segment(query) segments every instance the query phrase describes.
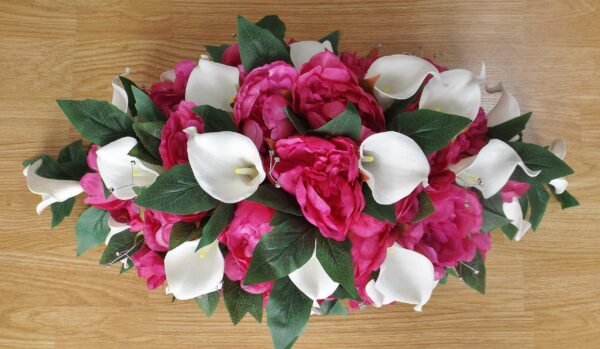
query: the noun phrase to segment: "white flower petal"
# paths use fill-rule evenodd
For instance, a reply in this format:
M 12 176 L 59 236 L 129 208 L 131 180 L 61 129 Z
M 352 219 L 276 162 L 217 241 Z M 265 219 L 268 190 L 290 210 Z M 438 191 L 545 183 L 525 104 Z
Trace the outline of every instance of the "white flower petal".
M 204 190 L 210 195 L 220 201 L 227 203 L 235 203 L 247 198 L 254 193 L 266 176 L 258 150 L 251 139 L 239 133 L 227 131 L 198 134 L 195 127 L 190 127 L 184 130 L 189 136 L 187 146 L 188 155 L 194 175 L 200 186 Z
M 289 274 L 289 278 L 296 286 L 300 290 L 308 297 L 314 301 L 320 299 L 324 299 L 333 294 L 339 285 L 339 283 L 333 281 L 326 272 L 316 257 L 316 249 L 311 258 L 301 267 Z
M 215 62 L 202 58 L 197 66 L 191 72 L 186 88 L 185 99 L 194 102 L 198 105 L 208 105 L 226 111 L 232 111 L 231 104 L 236 96 L 239 83 L 239 70 L 235 67 L 230 66 Z
M 426 186 L 430 168 L 427 158 L 417 143 L 405 135 L 392 131 L 373 134 L 363 141 L 360 147 L 360 153 L 359 168 L 368 176 L 367 183 L 372 191 L 375 201 L 384 205 L 392 204 L 407 196 L 422 182 Z
M 419 109 L 428 109 L 443 112 L 448 114 L 459 115 L 474 120 L 478 114 L 481 103 L 481 93 L 480 84 L 485 77 L 485 65 L 482 65 L 482 70 L 480 76 L 475 75 L 469 71 L 461 69 L 450 70 L 440 73 L 440 79 L 431 79 L 424 87 L 419 103 Z
M 127 230 L 131 228 L 128 224 L 119 222 L 114 219 L 115 218 L 109 217 L 108 221 L 108 225 L 110 229 L 108 234 L 105 240 L 105 244 L 108 245 L 109 242 L 112 237 L 117 234 Z
M 384 295 L 377 290 L 375 286 L 375 280 L 371 280 L 366 284 L 365 288 L 365 292 L 372 302 L 372 305 L 378 308 L 384 305 L 383 301 L 384 297 Z
M 562 177 L 561 178 L 557 178 L 550 181 L 549 184 L 553 187 L 556 194 L 561 194 L 565 192 L 568 186 L 568 182 L 566 178 Z
M 192 299 L 217 290 L 220 288 L 224 272 L 224 259 L 218 245 L 218 240 L 196 252 L 195 251 L 200 240 L 194 240 L 185 242 L 167 253 L 164 260 L 165 272 L 169 290 L 177 299 L 182 300 Z
M 128 109 L 128 97 L 124 89 L 120 80 L 120 76 L 124 76 L 125 77 L 129 75 L 130 69 L 127 67 L 122 75 L 115 77 L 112 82 L 113 92 L 112 100 L 112 104 L 122 111 L 127 113 Z
M 414 251 L 403 248 L 395 242 L 392 247 L 388 248 L 386 258 L 381 266 L 378 278 L 375 284 L 375 288 L 382 296 L 382 304 L 387 304 L 392 301 L 414 304 L 416 311 L 421 311 L 422 306 L 426 304 L 430 298 L 433 290 L 436 285 L 434 278 L 434 268 L 432 263 L 424 256 Z
M 108 189 L 112 189 L 112 193 L 120 200 L 126 200 L 137 196 L 133 190 L 135 186 L 142 187 L 151 185 L 162 171 L 162 167 L 153 165 L 140 160 L 127 154 L 137 144 L 137 140 L 131 137 L 124 137 L 99 148 L 97 152 L 97 161 L 99 173 Z
M 427 76 L 431 74 L 436 78 L 439 78 L 439 73 L 436 67 L 429 62 L 416 56 L 399 54 L 380 57 L 370 66 L 366 74 L 365 79 L 370 79 L 379 76 L 374 87 L 374 94 L 383 109 L 387 109 L 395 99 L 403 100 L 412 97 L 418 90 Z
M 500 191 L 507 182 L 517 166 L 520 166 L 528 176 L 533 177 L 537 176 L 541 171 L 535 171 L 530 169 L 525 165 L 516 151 L 506 143 L 497 139 L 492 139 L 476 156 L 470 157 L 462 160 L 458 163 L 449 167 L 457 175 L 457 184 L 466 187 L 472 187 L 476 188 L 482 192 L 484 198 L 488 198 Z
M 303 64 L 309 61 L 313 56 L 326 50 L 333 52 L 332 44 L 328 41 L 325 41 L 322 43 L 318 41 L 299 41 L 290 44 L 290 56 L 293 64 L 295 68 L 299 70 Z
M 170 70 L 164 71 L 160 76 L 160 81 L 165 81 L 174 82 L 176 78 L 176 74 L 174 70 L 172 69 Z
M 36 211 L 38 215 L 42 213 L 45 208 L 56 202 L 62 202 L 83 192 L 83 189 L 78 181 L 72 180 L 61 180 L 42 177 L 36 173 L 43 163 L 43 159 L 39 159 L 24 169 L 23 173 L 27 178 L 27 185 L 29 190 L 33 193 L 42 196 L 42 201 L 36 206 Z
M 520 107 L 515 97 L 505 89 L 502 83 L 500 83 L 494 87 L 486 87 L 487 93 L 492 93 L 501 92 L 502 94 L 496 105 L 490 111 L 486 116 L 488 120 L 488 126 L 491 127 L 504 123 L 521 115 Z
M 565 140 L 563 139 L 555 139 L 552 143 L 550 147 L 550 151 L 560 159 L 563 161 L 566 156 L 567 149 Z
M 531 227 L 530 222 L 524 219 L 521 206 L 518 198 L 515 197 L 510 203 L 503 203 L 503 211 L 505 215 L 518 230 L 514 238 L 515 241 L 520 241 L 524 235 L 528 232 Z

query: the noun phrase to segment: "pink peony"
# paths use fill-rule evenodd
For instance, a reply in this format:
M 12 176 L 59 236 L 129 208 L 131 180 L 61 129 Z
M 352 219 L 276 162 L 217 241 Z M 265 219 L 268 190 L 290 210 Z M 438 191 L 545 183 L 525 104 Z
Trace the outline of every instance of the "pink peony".
M 188 79 L 192 71 L 196 64 L 196 62 L 191 60 L 183 60 L 176 64 L 174 71 L 176 76 L 175 81 L 163 81 L 153 84 L 148 92 L 155 105 L 162 111 L 165 116 L 168 116 L 171 111 L 176 109 L 177 105 L 185 98 L 185 91 Z
M 318 128 L 339 115 L 345 110 L 348 102 L 353 103 L 359 112 L 364 126 L 375 132 L 384 131 L 384 117 L 383 112 L 374 97 L 366 92 L 359 86 L 357 77 L 337 56 L 330 52 L 326 51 L 314 56 L 306 63 L 302 67 L 298 78 L 292 89 L 293 105 L 294 112 L 305 117 L 312 128 Z
M 227 228 L 219 237 L 219 241 L 227 247 L 229 251 L 225 258 L 225 273 L 229 279 L 236 281 L 244 279 L 251 261 L 254 250 L 261 237 L 273 228 L 268 224 L 275 212 L 273 209 L 251 201 L 243 201 L 238 204 L 232 220 Z M 242 287 L 248 292 L 258 294 L 270 291 L 273 282 L 268 282 L 252 285 L 244 285 L 242 281 Z
M 159 151 L 165 169 L 169 169 L 176 165 L 188 162 L 187 145 L 187 136 L 182 130 L 194 125 L 200 133 L 204 132 L 204 122 L 201 117 L 195 114 L 192 109 L 196 105 L 192 102 L 184 101 L 179 103 L 176 110 L 170 112 L 169 117 L 162 130 Z
M 373 49 L 366 57 L 359 56 L 356 52 L 351 52 L 347 51 L 340 53 L 340 60 L 356 75 L 358 79 L 364 79 L 367 72 L 372 63 L 380 57 L 377 49 Z
M 334 137 L 328 140 L 312 136 L 295 136 L 290 138 L 277 141 L 276 146 L 276 152 L 281 160 L 276 167 L 276 177 L 283 189 L 295 196 L 307 220 L 319 228 L 324 236 L 340 241 L 344 240 L 350 228 L 360 216 L 364 204 L 358 167 L 358 159 L 357 146 L 350 139 L 343 137 Z
M 445 190 L 433 191 L 428 192 L 436 211 L 430 216 L 419 222 L 412 224 L 401 236 L 399 241 L 406 248 L 413 249 L 429 258 L 434 265 L 436 278 L 441 278 L 445 273 L 444 267 L 454 267 L 460 262 L 470 262 L 478 249 L 484 258 L 486 253 L 490 246 L 490 235 L 480 232 L 483 208 L 476 194 L 471 191 L 451 184 Z
M 246 77 L 237 95 L 234 107 L 234 121 L 243 134 L 252 139 L 259 149 L 265 149 L 264 138 L 275 140 L 286 138 L 296 131 L 283 110 L 291 104 L 289 98 L 292 85 L 297 78 L 298 74 L 295 68 L 283 62 L 275 62 L 252 70 Z
M 508 203 L 512 202 L 514 197 L 519 198 L 526 194 L 530 188 L 530 184 L 509 180 L 503 188 L 501 189 L 500 194 L 503 202 Z
M 178 215 L 147 209 L 144 212 L 144 226 L 143 230 L 145 243 L 154 251 L 163 252 L 168 251 L 170 235 L 174 224 L 180 222 L 185 222 L 189 223 L 198 221 L 203 218 L 206 212 L 202 212 L 190 215 Z
M 224 51 L 221 59 L 221 63 L 227 65 L 231 66 L 236 67 L 242 64 L 240 55 L 239 46 L 238 44 L 234 44 L 229 46 L 228 46 L 226 50 Z
M 164 265 L 164 260 L 160 255 L 153 251 L 145 245 L 133 254 L 131 258 L 137 271 L 139 277 L 145 279 L 147 282 L 147 288 L 150 290 L 154 290 L 163 284 L 166 279 Z

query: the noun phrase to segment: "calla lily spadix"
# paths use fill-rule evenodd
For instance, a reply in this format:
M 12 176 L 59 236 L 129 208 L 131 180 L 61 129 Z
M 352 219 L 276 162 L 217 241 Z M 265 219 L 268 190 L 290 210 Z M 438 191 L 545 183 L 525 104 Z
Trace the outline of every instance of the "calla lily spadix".
M 78 181 L 72 180 L 60 180 L 47 178 L 40 176 L 36 173 L 43 163 L 43 159 L 37 159 L 34 163 L 29 165 L 24 169 L 23 173 L 27 178 L 27 184 L 28 188 L 32 193 L 40 195 L 42 197 L 42 201 L 37 205 L 36 210 L 38 215 L 42 213 L 44 209 L 54 203 L 62 202 L 83 192 L 83 189 Z
M 99 148 L 97 152 L 97 162 L 99 174 L 107 187 L 119 200 L 126 200 L 135 197 L 134 187 L 144 187 L 152 184 L 163 170 L 162 167 L 150 164 L 127 154 L 137 143 L 137 139 L 130 137 L 123 137 L 104 146 Z
M 112 217 L 109 217 L 108 222 L 109 232 L 105 240 L 105 244 L 108 245 L 109 242 L 112 237 L 117 234 L 125 231 L 131 228 L 128 224 L 119 222 Z
M 120 78 L 121 76 L 125 77 L 129 75 L 130 69 L 126 67 L 124 73 L 114 78 L 112 82 L 113 91 L 112 100 L 112 104 L 122 111 L 126 113 L 128 112 L 128 97 L 126 92 L 121 83 Z
M 314 301 L 326 298 L 335 292 L 339 284 L 331 279 L 322 266 L 316 256 L 316 249 L 311 258 L 302 266 L 300 268 L 289 274 L 290 279 L 301 292 Z
M 195 298 L 212 292 L 220 289 L 224 273 L 224 259 L 218 245 L 218 240 L 196 251 L 200 239 L 191 241 L 187 241 L 166 253 L 164 261 L 165 273 L 169 291 L 179 300 L 185 300 Z
M 507 203 L 503 203 L 503 211 L 505 215 L 518 230 L 514 238 L 515 241 L 520 241 L 524 235 L 528 232 L 531 227 L 531 223 L 524 219 L 522 209 L 518 198 L 515 197 L 511 202 Z
M 300 41 L 289 44 L 290 50 L 290 56 L 293 64 L 295 68 L 299 70 L 303 64 L 309 61 L 313 56 L 326 50 L 333 52 L 332 44 L 327 40 L 322 43 L 318 41 Z
M 566 142 L 562 139 L 557 139 L 553 141 L 550 147 L 550 151 L 560 159 L 563 160 L 565 159 L 567 149 L 566 148 Z M 568 185 L 567 179 L 563 177 L 551 180 L 549 184 L 554 188 L 556 194 L 562 194 L 566 189 Z
M 235 67 L 230 66 L 211 61 L 206 56 L 202 56 L 198 64 L 192 71 L 189 77 L 185 93 L 185 100 L 194 102 L 198 105 L 209 105 L 215 108 L 230 112 L 232 111 L 231 104 L 236 96 L 239 85 L 239 70 Z
M 380 268 L 379 276 L 376 281 L 371 280 L 366 286 L 365 291 L 376 307 L 395 302 L 401 302 L 415 305 L 414 310 L 421 311 L 423 306 L 429 301 L 433 290 L 437 284 L 434 279 L 434 269 L 433 265 L 428 258 L 417 252 L 403 248 L 398 243 L 394 243 L 394 245 L 388 248 L 386 257 Z
M 366 181 L 372 192 L 375 201 L 383 205 L 392 204 L 407 196 L 421 183 L 426 186 L 430 168 L 427 158 L 417 143 L 407 136 L 394 131 L 388 131 L 371 135 L 362 142 L 360 149 L 359 169 L 368 177 Z
M 427 76 L 432 74 L 435 78 L 439 78 L 439 73 L 436 67 L 426 60 L 412 55 L 405 55 L 400 54 L 380 57 L 370 66 L 365 76 L 366 80 L 377 79 L 374 86 L 374 93 L 377 100 L 384 110 L 388 108 L 396 99 L 402 100 L 412 97 L 418 90 Z
M 536 171 L 531 169 L 526 166 L 516 151 L 506 143 L 497 139 L 493 139 L 476 155 L 462 160 L 458 163 L 450 166 L 450 168 L 456 175 L 456 183 L 464 187 L 473 187 L 479 190 L 486 199 L 499 192 L 508 181 L 517 166 L 521 167 L 526 174 L 531 177 L 537 176 L 541 171 Z
M 450 70 L 440 73 L 440 79 L 430 79 L 423 89 L 419 102 L 419 109 L 428 109 L 443 112 L 449 114 L 464 116 L 471 120 L 475 119 L 479 111 L 481 104 L 481 92 L 480 85 L 485 79 L 485 66 L 483 63 L 479 77 L 469 71 L 461 69 Z
M 263 182 L 266 176 L 258 149 L 251 139 L 239 133 L 227 131 L 198 134 L 195 127 L 190 127 L 184 130 L 188 135 L 187 150 L 190 163 L 195 177 L 201 188 L 214 198 L 225 203 L 235 203 L 250 197 L 258 188 L 259 184 Z
M 500 83 L 494 87 L 486 87 L 486 91 L 489 93 L 495 93 L 502 92 L 501 96 L 496 105 L 487 113 L 488 127 L 492 127 L 504 123 L 521 115 L 520 107 L 515 97 L 505 89 L 502 83 Z

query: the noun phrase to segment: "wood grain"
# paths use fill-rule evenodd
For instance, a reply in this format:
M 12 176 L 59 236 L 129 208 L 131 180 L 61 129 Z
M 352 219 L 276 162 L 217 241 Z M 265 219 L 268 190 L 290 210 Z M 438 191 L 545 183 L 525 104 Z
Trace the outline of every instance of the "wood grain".
M 565 212 L 552 205 L 540 230 L 519 243 L 509 242 L 496 233 L 488 262 L 488 295 L 480 296 L 454 280 L 439 289 L 421 314 L 402 304 L 379 309 L 370 309 L 340 318 L 313 318 L 296 348 L 597 348 L 600 337 L 600 240 L 598 229 L 600 206 L 599 168 L 600 152 L 600 3 L 596 0 L 532 1 L 515 0 L 477 1 L 367 1 L 309 0 L 299 4 L 271 0 L 253 1 L 145 1 L 3 0 L 0 4 L 0 180 L 2 190 L 0 220 L 0 348 L 197 348 L 268 348 L 271 342 L 267 327 L 245 318 L 236 328 L 231 325 L 222 303 L 213 318 L 205 318 L 193 302 L 173 302 L 160 291 L 148 292 L 133 272 L 119 276 L 116 270 L 98 266 L 99 250 L 75 258 L 74 217 L 57 229 L 49 230 L 49 212 L 37 218 L 33 210 L 39 197 L 27 193 L 19 162 L 40 153 L 52 153 L 78 136 L 53 102 L 57 98 L 110 98 L 110 80 L 127 66 L 133 70 L 133 80 L 149 84 L 181 58 L 198 58 L 206 43 L 231 42 L 237 13 L 253 19 L 276 12 L 287 22 L 288 36 L 298 39 L 317 38 L 336 29 L 342 30 L 341 48 L 366 53 L 374 44 L 383 44 L 383 53 L 414 52 L 436 57 L 442 65 L 478 70 L 482 61 L 487 62 L 489 82 L 504 81 L 521 103 L 522 109 L 535 111 L 526 139 L 546 144 L 556 137 L 564 137 L 569 145 L 568 160 L 578 172 L 570 179 L 571 190 L 584 205 Z M 497 97 L 485 97 L 488 110 Z

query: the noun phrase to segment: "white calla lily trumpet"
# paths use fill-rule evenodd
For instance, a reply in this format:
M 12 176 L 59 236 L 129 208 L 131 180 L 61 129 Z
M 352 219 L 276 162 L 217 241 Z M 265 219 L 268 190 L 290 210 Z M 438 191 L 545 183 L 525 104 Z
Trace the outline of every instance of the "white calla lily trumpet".
M 110 216 L 107 223 L 110 230 L 106 237 L 105 241 L 105 245 L 108 245 L 111 238 L 115 235 L 125 231 L 131 228 L 131 226 L 125 223 L 121 223 L 116 220 L 111 216 Z
M 236 96 L 239 85 L 239 70 L 235 67 L 230 66 L 215 62 L 209 60 L 207 56 L 202 56 L 198 64 L 192 71 L 189 77 L 185 93 L 185 100 L 194 102 L 198 105 L 209 105 L 215 108 L 230 112 L 233 110 L 231 104 Z
M 513 239 L 516 241 L 520 241 L 523 237 L 529 230 L 531 227 L 531 223 L 524 219 L 521 205 L 518 198 L 514 197 L 511 202 L 507 203 L 503 203 L 503 211 L 505 215 L 518 230 Z
M 315 55 L 325 51 L 325 50 L 333 52 L 332 44 L 328 41 L 321 42 L 317 41 L 299 41 L 290 44 L 290 54 L 291 60 L 295 68 L 299 70 L 303 64 L 307 62 Z
M 417 143 L 407 136 L 394 131 L 388 131 L 372 135 L 365 139 L 360 147 L 359 169 L 367 176 L 366 182 L 371 189 L 375 201 L 383 205 L 392 204 L 407 196 L 421 183 L 426 186 L 430 168 L 427 158 Z
M 293 272 L 289 274 L 290 280 L 294 283 L 296 287 L 312 300 L 325 299 L 335 292 L 339 284 L 331 279 L 322 266 L 316 255 L 316 248 L 311 258 L 302 266 Z
M 112 104 L 122 111 L 126 113 L 128 112 L 128 97 L 126 92 L 122 85 L 120 78 L 121 76 L 125 77 L 130 74 L 130 69 L 125 67 L 125 71 L 120 75 L 114 78 L 112 82 L 113 91 L 112 100 Z
M 501 96 L 496 105 L 487 113 L 488 127 L 493 127 L 521 116 L 521 112 L 520 107 L 515 97 L 505 89 L 502 83 L 500 83 L 494 87 L 486 87 L 487 93 L 496 93 L 501 92 Z
M 566 142 L 562 139 L 557 139 L 552 142 L 550 147 L 550 151 L 560 159 L 564 160 L 567 151 Z M 556 194 L 560 194 L 564 193 L 568 186 L 568 182 L 565 177 L 561 177 L 552 180 L 549 184 L 553 187 Z
M 201 188 L 214 198 L 225 203 L 235 203 L 250 197 L 258 188 L 259 184 L 263 182 L 266 176 L 258 149 L 251 139 L 239 133 L 227 131 L 198 134 L 195 127 L 190 127 L 184 130 L 188 135 L 187 151 L 191 167 L 195 177 Z
M 29 190 L 33 193 L 42 196 L 42 201 L 36 206 L 36 211 L 38 215 L 42 213 L 44 209 L 53 204 L 59 202 L 63 202 L 82 193 L 83 189 L 78 181 L 72 180 L 62 180 L 46 178 L 38 175 L 37 170 L 43 165 L 43 159 L 39 159 L 29 165 L 23 170 L 23 174 L 27 177 L 27 185 Z

